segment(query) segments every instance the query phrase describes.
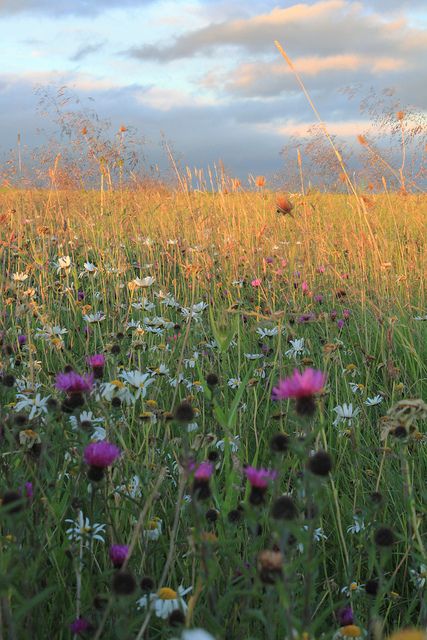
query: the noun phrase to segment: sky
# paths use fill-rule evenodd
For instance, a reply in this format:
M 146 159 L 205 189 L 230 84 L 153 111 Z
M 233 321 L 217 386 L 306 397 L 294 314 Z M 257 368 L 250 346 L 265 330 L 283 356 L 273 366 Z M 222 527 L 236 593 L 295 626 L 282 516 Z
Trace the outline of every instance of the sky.
M 161 140 L 166 138 L 182 163 L 202 168 L 222 160 L 228 171 L 239 177 L 277 172 L 284 160 L 280 152 L 291 136 L 305 136 L 315 118 L 292 73 L 273 43 L 278 39 L 296 67 L 330 132 L 350 141 L 373 126 L 359 108 L 360 100 L 373 89 L 379 95 L 392 87 L 395 101 L 427 113 L 427 85 L 425 73 L 427 54 L 427 6 L 425 0 L 308 0 L 299 3 L 257 0 L 0 0 L 1 43 L 0 48 L 0 152 L 4 158 L 16 145 L 18 131 L 24 146 L 30 148 L 42 145 L 52 125 L 37 109 L 39 98 L 36 89 L 66 87 L 80 100 L 79 108 L 93 108 L 101 118 L 110 118 L 113 132 L 121 125 L 135 129 L 145 141 L 144 154 L 150 164 L 165 162 Z

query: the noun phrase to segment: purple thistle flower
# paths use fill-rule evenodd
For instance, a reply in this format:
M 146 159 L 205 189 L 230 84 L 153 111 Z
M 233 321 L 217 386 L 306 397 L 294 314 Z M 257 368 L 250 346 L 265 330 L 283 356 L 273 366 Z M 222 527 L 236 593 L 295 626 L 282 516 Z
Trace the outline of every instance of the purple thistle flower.
M 352 625 L 354 622 L 354 617 L 352 608 L 350 605 L 346 605 L 346 606 L 339 610 L 338 613 L 338 621 L 340 626 L 345 626 Z
M 339 330 L 340 330 L 344 327 L 345 323 L 345 320 L 343 319 L 338 319 L 336 323 Z
M 285 379 L 279 381 L 278 385 L 272 389 L 272 400 L 280 400 L 290 398 L 299 398 L 310 397 L 319 392 L 324 388 L 326 381 L 326 374 L 319 370 L 308 368 L 301 373 L 295 368 L 293 375 Z
M 18 343 L 20 347 L 26 344 L 27 340 L 27 339 L 26 335 L 22 334 L 21 334 L 19 335 L 18 336 Z
M 93 368 L 104 367 L 105 365 L 106 360 L 104 355 L 102 354 L 95 354 L 87 357 L 87 363 Z
M 84 460 L 89 466 L 103 469 L 113 464 L 116 459 L 121 455 L 121 450 L 115 445 L 106 441 L 99 441 L 89 444 L 84 450 Z
M 70 631 L 74 634 L 79 635 L 84 632 L 88 630 L 91 626 L 91 625 L 88 620 L 84 619 L 86 618 L 79 617 L 70 624 Z
M 109 556 L 115 568 L 121 568 L 126 559 L 127 555 L 128 555 L 129 549 L 128 545 L 121 545 L 115 544 L 110 546 L 109 552 Z
M 277 472 L 273 470 L 263 469 L 265 468 L 257 469 L 251 466 L 247 466 L 244 470 L 246 476 L 252 487 L 266 489 L 270 480 L 274 480 L 277 476 Z
M 70 395 L 75 394 L 80 394 L 91 391 L 93 384 L 93 375 L 82 376 L 73 371 L 67 372 L 68 373 L 62 372 L 56 375 L 56 388 Z
M 34 495 L 33 483 L 31 482 L 26 482 L 24 486 L 26 498 L 32 499 Z
M 78 289 L 78 293 L 77 295 L 78 301 L 82 301 L 85 297 L 85 295 L 84 291 L 80 289 L 79 291 Z
M 212 475 L 214 470 L 214 464 L 208 461 L 204 461 L 199 465 L 195 471 L 194 476 L 196 480 L 203 481 L 208 481 Z

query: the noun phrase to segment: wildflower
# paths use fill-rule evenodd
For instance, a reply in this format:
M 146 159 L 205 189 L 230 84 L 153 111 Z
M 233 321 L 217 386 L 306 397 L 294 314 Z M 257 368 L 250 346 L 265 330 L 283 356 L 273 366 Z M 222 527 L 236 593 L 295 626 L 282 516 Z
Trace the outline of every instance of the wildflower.
M 28 396 L 25 394 L 18 393 L 15 397 L 20 399 L 16 404 L 14 408 L 15 411 L 18 412 L 25 410 L 29 410 L 28 420 L 32 420 L 34 418 L 40 417 L 48 412 L 48 403 L 50 396 L 43 397 L 42 399 L 41 394 L 37 393 L 33 398 Z
M 137 475 L 133 475 L 129 482 L 116 487 L 115 492 L 118 493 L 122 493 L 127 496 L 134 499 L 140 498 L 142 494 L 141 481 L 140 477 Z
M 251 286 L 255 288 L 260 287 L 262 282 L 260 278 L 256 278 L 251 281 Z
M 102 354 L 97 354 L 87 357 L 87 361 L 88 365 L 92 368 L 93 374 L 95 379 L 102 379 L 103 375 L 105 363 L 105 356 Z
M 304 355 L 308 353 L 307 349 L 305 348 L 305 344 L 304 337 L 300 339 L 290 340 L 291 348 L 284 353 L 289 358 L 293 358 L 295 361 L 299 357 Z
M 90 629 L 92 625 L 91 624 L 88 620 L 82 617 L 80 617 L 76 619 L 70 624 L 70 630 L 73 634 L 78 635 L 82 634 Z
M 17 272 L 12 275 L 12 280 L 15 282 L 24 282 L 29 276 L 27 273 L 23 272 Z
M 192 491 L 194 497 L 201 500 L 206 499 L 210 497 L 211 493 L 209 485 L 209 481 L 212 475 L 214 470 L 214 466 L 212 462 L 206 461 L 197 466 L 194 472 L 194 478 L 193 482 Z
M 383 397 L 380 395 L 376 395 L 375 397 L 371 398 L 367 398 L 367 399 L 364 403 L 365 405 L 370 406 L 375 406 L 379 404 L 383 401 Z
M 155 281 L 155 277 L 148 276 L 142 279 L 138 277 L 136 278 L 128 284 L 129 288 L 147 288 L 151 286 Z
M 110 546 L 109 552 L 109 556 L 114 566 L 115 567 L 120 569 L 125 561 L 129 551 L 129 547 L 126 545 L 121 545 L 115 544 Z
M 241 383 L 241 381 L 240 377 L 236 377 L 238 378 L 230 378 L 227 383 L 230 388 L 235 389 L 239 387 Z
M 256 329 L 256 333 L 261 337 L 261 339 L 268 337 L 272 337 L 278 335 L 278 327 L 276 326 L 277 327 L 267 328 L 263 328 L 259 327 Z
M 135 399 L 144 398 L 146 397 L 147 388 L 154 382 L 154 378 L 150 376 L 149 372 L 144 374 L 137 370 L 131 371 L 126 371 L 121 374 L 120 377 L 133 387 L 136 389 Z
M 292 398 L 296 399 L 296 410 L 301 415 L 312 415 L 315 409 L 314 396 L 318 392 L 322 391 L 326 382 L 326 374 L 321 371 L 308 368 L 302 373 L 295 369 L 292 376 L 279 381 L 278 386 L 273 388 L 272 393 L 272 400 L 278 400 Z
M 191 630 L 187 629 L 182 632 L 181 636 L 181 640 L 215 640 L 214 636 L 204 630 L 200 628 L 196 628 Z
M 364 389 L 364 385 L 359 383 L 350 382 L 349 385 L 353 393 L 357 394 L 361 394 L 362 393 Z
M 146 528 L 143 532 L 144 537 L 145 537 L 149 540 L 155 541 L 159 538 L 162 533 L 162 521 L 159 517 L 154 517 L 147 523 Z
M 260 176 L 256 176 L 255 182 L 256 186 L 261 188 L 265 186 L 266 179 L 265 176 L 259 175 Z
M 24 346 L 27 342 L 27 338 L 26 335 L 22 334 L 19 334 L 17 340 L 18 338 L 18 343 L 19 347 L 20 347 Z
M 218 440 L 215 446 L 222 451 L 224 451 L 226 446 L 226 441 L 232 453 L 234 453 L 238 451 L 240 446 L 240 437 L 241 436 L 237 435 L 236 436 L 229 438 L 226 440 Z
M 277 213 L 283 214 L 287 214 L 292 215 L 291 213 L 293 208 L 293 204 L 292 203 L 287 196 L 283 194 L 279 194 L 276 198 Z
M 266 584 L 272 584 L 282 576 L 283 558 L 283 554 L 279 551 L 263 550 L 258 554 L 257 561 L 257 568 L 261 581 Z
M 343 626 L 339 629 L 338 633 L 334 635 L 334 638 L 357 638 L 362 636 L 362 632 L 361 628 L 353 624 Z
M 89 444 L 84 450 L 84 461 L 88 464 L 90 468 L 87 476 L 93 481 L 100 481 L 103 477 L 105 468 L 110 467 L 121 454 L 120 449 L 113 444 L 104 440 Z
M 415 586 L 419 589 L 423 589 L 426 584 L 427 580 L 427 565 L 421 564 L 418 571 L 414 569 L 410 569 L 409 572 L 412 580 Z
M 72 524 L 66 531 L 68 539 L 72 542 L 79 542 L 83 541 L 87 547 L 88 540 L 92 541 L 97 540 L 104 543 L 103 533 L 106 526 L 105 524 L 94 523 L 92 526 L 88 517 L 84 517 L 83 513 L 80 509 L 78 516 L 78 519 L 75 521 L 71 519 L 66 519 L 65 522 Z
M 99 311 L 94 314 L 89 314 L 83 315 L 83 319 L 89 324 L 97 323 L 101 322 L 105 320 L 106 316 L 103 312 Z
M 245 357 L 249 360 L 255 360 L 265 357 L 263 356 L 265 355 L 256 353 L 254 354 L 248 353 L 244 353 Z
M 244 472 L 251 486 L 251 491 L 249 501 L 254 505 L 262 504 L 269 481 L 274 480 L 277 476 L 277 472 L 271 470 L 260 468 L 262 469 L 257 469 L 251 466 L 244 468 Z
M 339 405 L 334 408 L 334 410 L 337 415 L 333 423 L 334 426 L 337 426 L 342 420 L 349 426 L 351 426 L 353 420 L 357 417 L 360 412 L 360 407 L 353 408 L 352 402 L 348 404 L 344 403 L 343 405 Z
M 389 636 L 388 640 L 427 640 L 427 634 L 425 630 L 413 628 L 406 629 L 400 630 L 396 632 Z
M 289 438 L 286 434 L 278 433 L 272 437 L 270 441 L 270 449 L 274 452 L 279 453 L 283 453 L 287 451 L 289 447 Z
M 365 524 L 363 518 L 356 514 L 353 517 L 354 524 L 349 526 L 347 529 L 347 532 L 353 534 L 357 534 L 364 530 L 365 528 Z
M 187 401 L 182 401 L 178 406 L 176 410 L 174 415 L 175 419 L 179 422 L 186 423 L 190 423 L 194 419 L 195 413 L 193 408 L 191 404 Z
M 64 256 L 58 258 L 58 262 L 56 263 L 57 269 L 57 273 L 59 273 L 63 270 L 68 270 L 71 266 L 71 260 L 70 256 Z
M 271 514 L 274 519 L 289 520 L 293 520 L 297 515 L 299 513 L 293 500 L 290 496 L 285 495 L 278 498 L 273 504 Z
M 348 598 L 351 594 L 360 592 L 364 590 L 364 585 L 359 584 L 355 581 L 353 581 L 347 586 L 341 587 L 341 593 L 345 594 Z
M 341 627 L 342 626 L 352 625 L 354 621 L 354 616 L 352 608 L 350 605 L 347 605 L 338 611 L 338 621 Z
M 181 586 L 176 591 L 168 587 L 161 587 L 157 593 L 151 593 L 144 596 L 137 601 L 137 605 L 139 609 L 151 607 L 157 617 L 166 620 L 175 609 L 179 609 L 185 614 L 187 613 L 188 607 L 183 597 L 192 590 L 192 586 L 186 589 Z

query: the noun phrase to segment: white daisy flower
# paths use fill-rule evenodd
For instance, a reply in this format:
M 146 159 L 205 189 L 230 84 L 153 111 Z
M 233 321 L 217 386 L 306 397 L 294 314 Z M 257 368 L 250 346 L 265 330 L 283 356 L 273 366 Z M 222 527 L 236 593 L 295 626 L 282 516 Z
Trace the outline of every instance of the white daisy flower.
M 262 338 L 277 336 L 279 331 L 277 325 L 276 327 L 270 328 L 260 328 L 262 327 L 257 328 L 256 333 Z
M 99 424 L 103 422 L 104 418 L 100 417 L 98 418 L 94 417 L 92 411 L 83 411 L 77 416 L 70 416 L 68 421 L 72 424 L 72 429 L 75 430 L 80 427 L 85 427 L 90 425 Z
M 357 394 L 361 394 L 362 393 L 364 389 L 364 385 L 359 383 L 349 382 L 349 385 L 353 393 Z
M 97 540 L 101 542 L 105 542 L 103 535 L 106 525 L 104 524 L 94 523 L 92 526 L 88 517 L 84 517 L 83 513 L 80 509 L 77 520 L 67 519 L 64 521 L 72 525 L 66 531 L 68 539 L 72 542 L 79 542 L 83 540 L 86 546 L 94 540 Z
M 304 338 L 299 339 L 290 340 L 291 348 L 285 352 L 285 355 L 290 358 L 296 359 L 301 356 L 308 354 L 308 350 L 306 349 L 305 344 Z
M 214 636 L 204 630 L 200 628 L 190 630 L 188 629 L 183 631 L 180 640 L 215 640 Z
M 147 387 L 154 382 L 154 378 L 150 377 L 150 373 L 144 373 L 144 374 L 137 370 L 131 371 L 126 371 L 119 375 L 124 380 L 130 385 L 136 389 L 135 399 L 145 398 L 146 394 Z
M 38 392 L 34 397 L 30 397 L 24 394 L 18 393 L 16 397 L 20 399 L 16 404 L 14 408 L 16 412 L 24 411 L 29 411 L 28 419 L 31 420 L 36 417 L 39 417 L 48 412 L 48 408 L 47 403 L 50 395 L 43 398 Z
M 427 580 L 427 565 L 421 564 L 418 571 L 411 569 L 409 571 L 412 580 L 415 586 L 419 589 L 423 589 L 426 584 Z
M 358 515 L 354 515 L 353 518 L 354 523 L 352 525 L 347 528 L 347 533 L 355 534 L 359 533 L 365 529 L 365 524 L 363 518 L 362 518 Z
M 116 397 L 120 399 L 122 403 L 123 403 L 129 406 L 135 403 L 136 399 L 127 387 L 119 380 L 112 380 L 114 381 L 102 383 L 100 386 L 100 396 L 104 399 L 110 402 Z
M 355 581 L 354 581 L 347 585 L 341 588 L 341 593 L 345 594 L 348 598 L 351 594 L 358 593 L 364 590 L 364 585 L 360 584 Z
M 153 517 L 147 524 L 143 532 L 143 536 L 149 540 L 155 541 L 159 539 L 159 538 L 162 533 L 162 520 L 157 517 Z
M 234 453 L 238 451 L 240 446 L 240 437 L 241 436 L 237 435 L 236 436 L 229 438 L 226 441 L 225 439 L 217 441 L 216 446 L 216 447 L 222 451 L 224 451 L 226 446 L 226 442 L 227 442 L 229 447 L 230 447 L 231 452 Z
M 154 612 L 156 616 L 162 619 L 167 619 L 173 610 L 180 609 L 184 615 L 187 613 L 188 607 L 183 597 L 184 596 L 191 591 L 192 587 L 186 589 L 180 586 L 177 592 L 168 587 L 163 587 L 156 593 L 151 593 L 141 598 L 136 602 L 139 609 L 150 607 Z
M 327 537 L 324 533 L 322 528 L 321 527 L 317 528 L 313 531 L 313 541 L 318 542 L 324 539 L 327 539 Z M 299 552 L 302 553 L 304 552 L 304 547 L 303 543 L 298 543 L 297 547 Z M 307 532 L 309 528 L 308 525 L 304 525 L 303 528 Z
M 337 405 L 334 409 L 337 415 L 333 423 L 334 426 L 337 426 L 340 422 L 344 421 L 349 426 L 351 426 L 353 420 L 357 417 L 360 412 L 360 407 L 353 408 L 352 402 L 348 404 L 344 403 L 343 405 Z
M 230 378 L 227 383 L 230 388 L 235 389 L 239 387 L 241 383 L 241 381 L 240 377 L 236 377 L 238 378 Z
M 29 275 L 27 273 L 23 272 L 17 272 L 12 275 L 12 280 L 16 282 L 23 282 L 28 279 Z
M 123 493 L 128 496 L 134 499 L 140 498 L 142 495 L 142 483 L 140 477 L 137 475 L 133 475 L 129 482 L 121 485 L 116 488 L 115 492 Z
M 89 324 L 101 322 L 101 321 L 105 320 L 106 316 L 102 311 L 99 311 L 94 314 L 91 314 L 83 315 L 83 319 Z
M 35 334 L 35 338 L 42 338 L 46 340 L 51 340 L 55 338 L 61 338 L 64 334 L 68 333 L 68 329 L 57 326 L 51 327 L 47 325 L 41 329 L 37 329 Z
M 146 298 L 143 298 L 140 302 L 134 303 L 132 303 L 132 307 L 138 310 L 151 311 L 155 309 L 155 305 Z
M 376 395 L 375 397 L 371 398 L 367 398 L 367 399 L 364 403 L 365 405 L 370 406 L 374 406 L 378 405 L 383 402 L 383 397 L 380 395 Z
M 417 316 L 413 317 L 414 320 L 419 321 L 427 321 L 427 314 L 425 314 L 421 316 Z
M 196 361 L 197 361 L 199 357 L 199 353 L 198 352 L 194 352 L 191 358 L 188 359 L 184 359 L 183 362 L 186 368 L 189 368 L 194 369 L 196 365 Z
M 133 285 L 138 288 L 147 288 L 151 286 L 155 281 L 155 278 L 150 276 L 146 276 L 148 277 L 142 278 L 142 279 L 138 277 L 133 280 L 130 284 Z
M 54 264 L 57 268 L 57 273 L 58 273 L 62 270 L 66 270 L 70 268 L 71 266 L 71 260 L 70 256 L 66 256 L 58 257 L 58 262 Z
M 263 354 L 253 353 L 255 354 L 248 353 L 244 353 L 245 357 L 249 360 L 255 360 L 263 358 L 264 356 Z

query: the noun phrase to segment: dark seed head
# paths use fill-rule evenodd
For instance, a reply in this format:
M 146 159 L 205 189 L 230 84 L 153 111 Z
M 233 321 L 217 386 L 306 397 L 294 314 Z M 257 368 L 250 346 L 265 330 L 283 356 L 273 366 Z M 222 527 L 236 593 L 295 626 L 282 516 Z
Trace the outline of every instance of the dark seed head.
M 181 626 L 185 624 L 185 616 L 183 612 L 179 609 L 174 609 L 169 616 L 168 621 L 170 626 L 175 627 Z
M 391 430 L 392 435 L 398 438 L 406 438 L 408 434 L 406 428 L 402 425 L 398 425 L 392 432 Z
M 5 493 L 4 492 L 1 503 L 2 507 L 6 507 L 8 512 L 12 514 L 20 512 L 23 508 L 22 497 L 18 492 L 13 491 L 9 491 Z
M 239 522 L 242 518 L 242 511 L 238 509 L 233 509 L 227 514 L 227 518 L 230 523 L 235 524 Z
M 214 450 L 213 450 L 208 453 L 208 460 L 212 462 L 216 462 L 218 460 L 219 456 L 219 455 L 218 451 Z
M 178 406 L 175 412 L 175 416 L 174 416 L 177 421 L 186 423 L 187 422 L 191 422 L 194 418 L 194 409 L 188 401 L 182 401 Z
M 251 489 L 251 492 L 249 497 L 249 501 L 252 505 L 257 506 L 258 506 L 264 503 L 266 488 L 253 486 Z
M 14 419 L 16 425 L 21 427 L 27 424 L 28 423 L 28 419 L 26 415 L 24 414 L 17 414 Z
M 298 512 L 296 506 L 294 502 L 290 496 L 280 496 L 274 503 L 271 512 L 272 517 L 275 519 L 291 520 L 295 518 Z
M 206 378 L 206 383 L 207 381 L 208 386 L 213 387 L 217 385 L 219 381 L 219 380 L 218 376 L 214 373 L 209 373 Z
M 272 437 L 270 441 L 270 448 L 273 452 L 282 453 L 286 452 L 289 447 L 289 437 L 283 433 L 278 433 Z
M 307 464 L 308 468 L 313 474 L 321 476 L 327 476 L 332 468 L 332 459 L 330 455 L 325 451 L 319 451 L 312 455 L 309 459 Z
M 13 387 L 13 386 L 15 383 L 15 377 L 11 374 L 6 374 L 2 379 L 3 385 L 7 387 Z
M 120 407 L 122 403 L 120 398 L 116 397 L 113 397 L 111 401 L 112 406 L 116 408 Z
M 377 595 L 379 588 L 379 582 L 377 578 L 372 578 L 368 580 L 367 580 L 365 584 L 365 591 L 368 595 L 375 596 Z
M 104 468 L 93 466 L 91 466 L 88 471 L 88 478 L 93 482 L 98 482 L 102 480 L 104 476 Z
M 112 589 L 115 594 L 124 596 L 131 595 L 135 591 L 136 587 L 136 583 L 135 579 L 131 573 L 118 571 L 114 574 L 112 582 Z
M 205 516 L 207 521 L 213 523 L 214 523 L 217 521 L 218 517 L 218 511 L 215 509 L 210 509 L 206 512 Z
M 48 409 L 52 411 L 56 410 L 58 407 L 58 401 L 54 398 L 49 398 L 47 402 Z
M 140 587 L 143 592 L 149 592 L 153 590 L 155 586 L 154 580 L 150 577 L 149 576 L 145 576 L 141 579 L 140 583 Z
M 395 541 L 395 537 L 393 532 L 391 528 L 384 526 L 380 526 L 375 533 L 374 539 L 377 546 L 384 547 L 389 547 L 393 545 Z
M 377 506 L 381 505 L 383 501 L 383 497 L 381 493 L 376 491 L 370 494 L 370 498 L 373 505 Z
M 111 353 L 114 355 L 116 355 L 120 353 L 120 346 L 117 344 L 113 344 L 111 348 Z

